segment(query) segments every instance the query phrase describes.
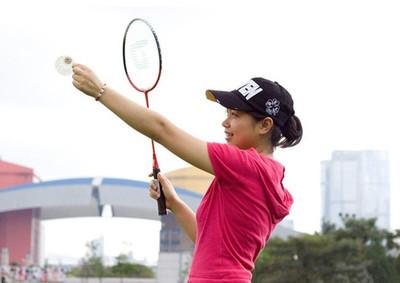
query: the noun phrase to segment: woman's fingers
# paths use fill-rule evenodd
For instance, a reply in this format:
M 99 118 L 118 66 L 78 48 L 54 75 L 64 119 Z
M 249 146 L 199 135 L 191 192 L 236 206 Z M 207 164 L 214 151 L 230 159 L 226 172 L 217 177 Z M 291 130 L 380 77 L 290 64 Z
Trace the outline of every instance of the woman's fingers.
M 82 88 L 80 84 L 77 80 L 73 80 L 72 84 L 75 85 L 73 86 L 79 90 L 81 90 L 81 88 Z
M 164 186 L 170 185 L 169 180 L 166 178 L 160 173 L 158 173 L 157 176 L 158 180 L 160 181 L 162 185 L 166 185 Z
M 73 73 L 72 77 L 73 81 L 73 85 L 81 91 L 86 94 L 93 97 L 96 97 L 104 84 L 101 81 L 97 76 L 91 69 L 84 65 L 76 63 L 72 64 Z
M 80 83 L 84 81 L 84 78 L 82 76 L 75 74 L 72 75 L 73 80 L 80 82 Z
M 83 75 L 84 73 L 83 69 L 82 69 L 78 67 L 73 67 L 72 69 L 74 74 L 79 75 Z
M 88 67 L 82 64 L 77 63 L 73 63 L 72 66 L 73 70 L 78 70 L 82 72 L 82 71 L 86 71 L 91 70 Z
M 155 180 L 151 180 L 150 183 L 150 188 L 153 190 L 158 191 L 158 187 L 156 182 L 158 181 Z
M 158 199 L 160 196 L 160 192 L 158 191 L 158 187 L 155 181 L 156 180 L 151 180 L 149 184 L 149 191 L 150 197 L 152 197 L 154 199 Z
M 160 196 L 159 186 L 161 186 L 165 197 L 166 202 L 166 206 L 168 209 L 172 209 L 172 206 L 179 201 L 179 197 L 175 191 L 175 190 L 172 184 L 167 177 L 159 173 L 157 175 L 157 180 L 152 179 L 149 184 L 149 193 L 150 197 L 157 200 Z M 153 177 L 153 173 L 149 173 L 149 177 Z
M 173 186 L 169 179 L 160 173 L 158 173 L 157 177 L 162 187 L 168 188 L 168 191 L 173 191 Z

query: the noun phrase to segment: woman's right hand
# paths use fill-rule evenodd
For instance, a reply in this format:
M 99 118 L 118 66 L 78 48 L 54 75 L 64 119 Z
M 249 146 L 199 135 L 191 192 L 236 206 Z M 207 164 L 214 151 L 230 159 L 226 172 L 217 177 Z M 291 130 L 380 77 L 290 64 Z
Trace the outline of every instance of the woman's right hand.
M 73 79 L 73 85 L 79 90 L 89 96 L 94 98 L 97 96 L 104 85 L 94 72 L 88 67 L 84 65 L 75 63 L 72 65 L 73 73 L 72 77 Z
M 166 208 L 172 211 L 174 211 L 174 207 L 177 203 L 181 201 L 169 179 L 160 173 L 158 173 L 157 178 L 160 183 L 165 196 L 166 204 Z M 152 179 L 149 184 L 149 193 L 150 197 L 156 200 L 160 197 L 160 192 L 158 191 L 157 180 Z M 151 177 L 154 175 L 152 173 L 148 175 Z

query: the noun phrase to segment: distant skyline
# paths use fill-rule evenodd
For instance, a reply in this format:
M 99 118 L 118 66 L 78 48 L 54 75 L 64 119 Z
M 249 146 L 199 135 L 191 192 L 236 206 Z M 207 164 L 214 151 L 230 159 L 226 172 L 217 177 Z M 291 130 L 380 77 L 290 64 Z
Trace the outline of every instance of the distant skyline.
M 390 208 L 389 160 L 386 152 L 378 151 L 334 151 L 330 160 L 322 162 L 321 167 L 321 192 L 323 208 L 322 215 L 322 220 L 336 225 L 336 227 L 343 227 L 342 217 L 369 218 L 376 218 L 376 225 L 381 229 L 390 229 L 390 218 L 391 220 Z
M 123 33 L 127 23 L 134 17 L 142 17 L 150 21 L 159 36 L 163 57 L 163 71 L 159 85 L 150 95 L 150 106 L 188 132 L 207 141 L 225 142 L 221 122 L 225 114 L 222 107 L 205 99 L 205 89 L 235 89 L 252 77 L 261 76 L 277 81 L 287 88 L 294 98 L 296 112 L 304 125 L 304 138 L 300 145 L 289 149 L 278 149 L 273 156 L 286 167 L 284 184 L 294 196 L 295 202 L 288 218 L 294 221 L 295 230 L 311 233 L 320 229 L 321 210 L 320 177 L 320 161 L 329 160 L 333 150 L 385 150 L 389 154 L 392 215 L 400 215 L 400 207 L 394 204 L 400 197 L 400 151 L 398 145 L 399 136 L 396 126 L 400 89 L 398 78 L 400 62 L 398 2 L 386 0 L 357 1 L 239 1 L 152 1 L 58 0 L 16 1 L 6 0 L 0 3 L 0 36 L 3 42 L 0 54 L 0 155 L 3 160 L 34 168 L 37 175 L 45 181 L 56 179 L 103 176 L 147 181 L 151 166 L 151 150 L 149 140 L 132 130 L 101 105 L 74 89 L 69 78 L 60 76 L 55 70 L 54 62 L 61 55 L 69 55 L 76 61 L 89 65 L 110 86 L 144 106 L 144 98 L 130 87 L 123 72 L 121 54 Z M 46 253 L 83 254 L 82 239 L 93 237 L 87 231 L 93 223 L 77 219 L 71 222 L 60 220 L 47 224 Z M 141 229 L 141 225 L 130 222 L 113 227 L 118 233 L 109 237 L 110 246 L 122 241 L 118 236 L 124 234 L 132 239 L 136 231 L 152 234 L 157 227 Z M 156 145 L 160 167 L 165 172 L 188 166 L 161 146 Z M 141 254 L 140 248 L 147 245 L 147 239 L 138 239 L 133 254 Z M 392 217 L 391 229 L 400 229 L 400 218 Z M 82 234 L 80 241 L 69 235 L 71 230 Z M 119 253 L 120 247 L 114 245 L 109 254 Z M 154 246 L 145 248 L 152 256 Z M 137 225 L 130 233 L 127 229 L 131 225 Z

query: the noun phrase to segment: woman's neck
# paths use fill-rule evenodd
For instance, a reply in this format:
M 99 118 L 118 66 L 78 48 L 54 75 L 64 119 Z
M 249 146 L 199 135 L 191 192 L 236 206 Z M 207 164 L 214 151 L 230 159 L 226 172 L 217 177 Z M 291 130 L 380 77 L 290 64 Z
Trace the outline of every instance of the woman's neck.
M 270 145 L 263 144 L 259 145 L 259 146 L 255 148 L 259 153 L 271 158 L 273 158 L 273 154 L 274 150 L 272 146 Z

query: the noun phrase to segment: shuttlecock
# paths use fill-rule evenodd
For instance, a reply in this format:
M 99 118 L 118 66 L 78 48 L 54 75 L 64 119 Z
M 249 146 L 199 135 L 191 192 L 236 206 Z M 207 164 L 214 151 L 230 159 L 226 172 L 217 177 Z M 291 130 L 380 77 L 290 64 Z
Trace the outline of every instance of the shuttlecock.
M 73 61 L 71 57 L 67 56 L 61 56 L 59 57 L 58 57 L 55 63 L 55 67 L 58 73 L 65 76 L 72 74 L 72 65 Z

